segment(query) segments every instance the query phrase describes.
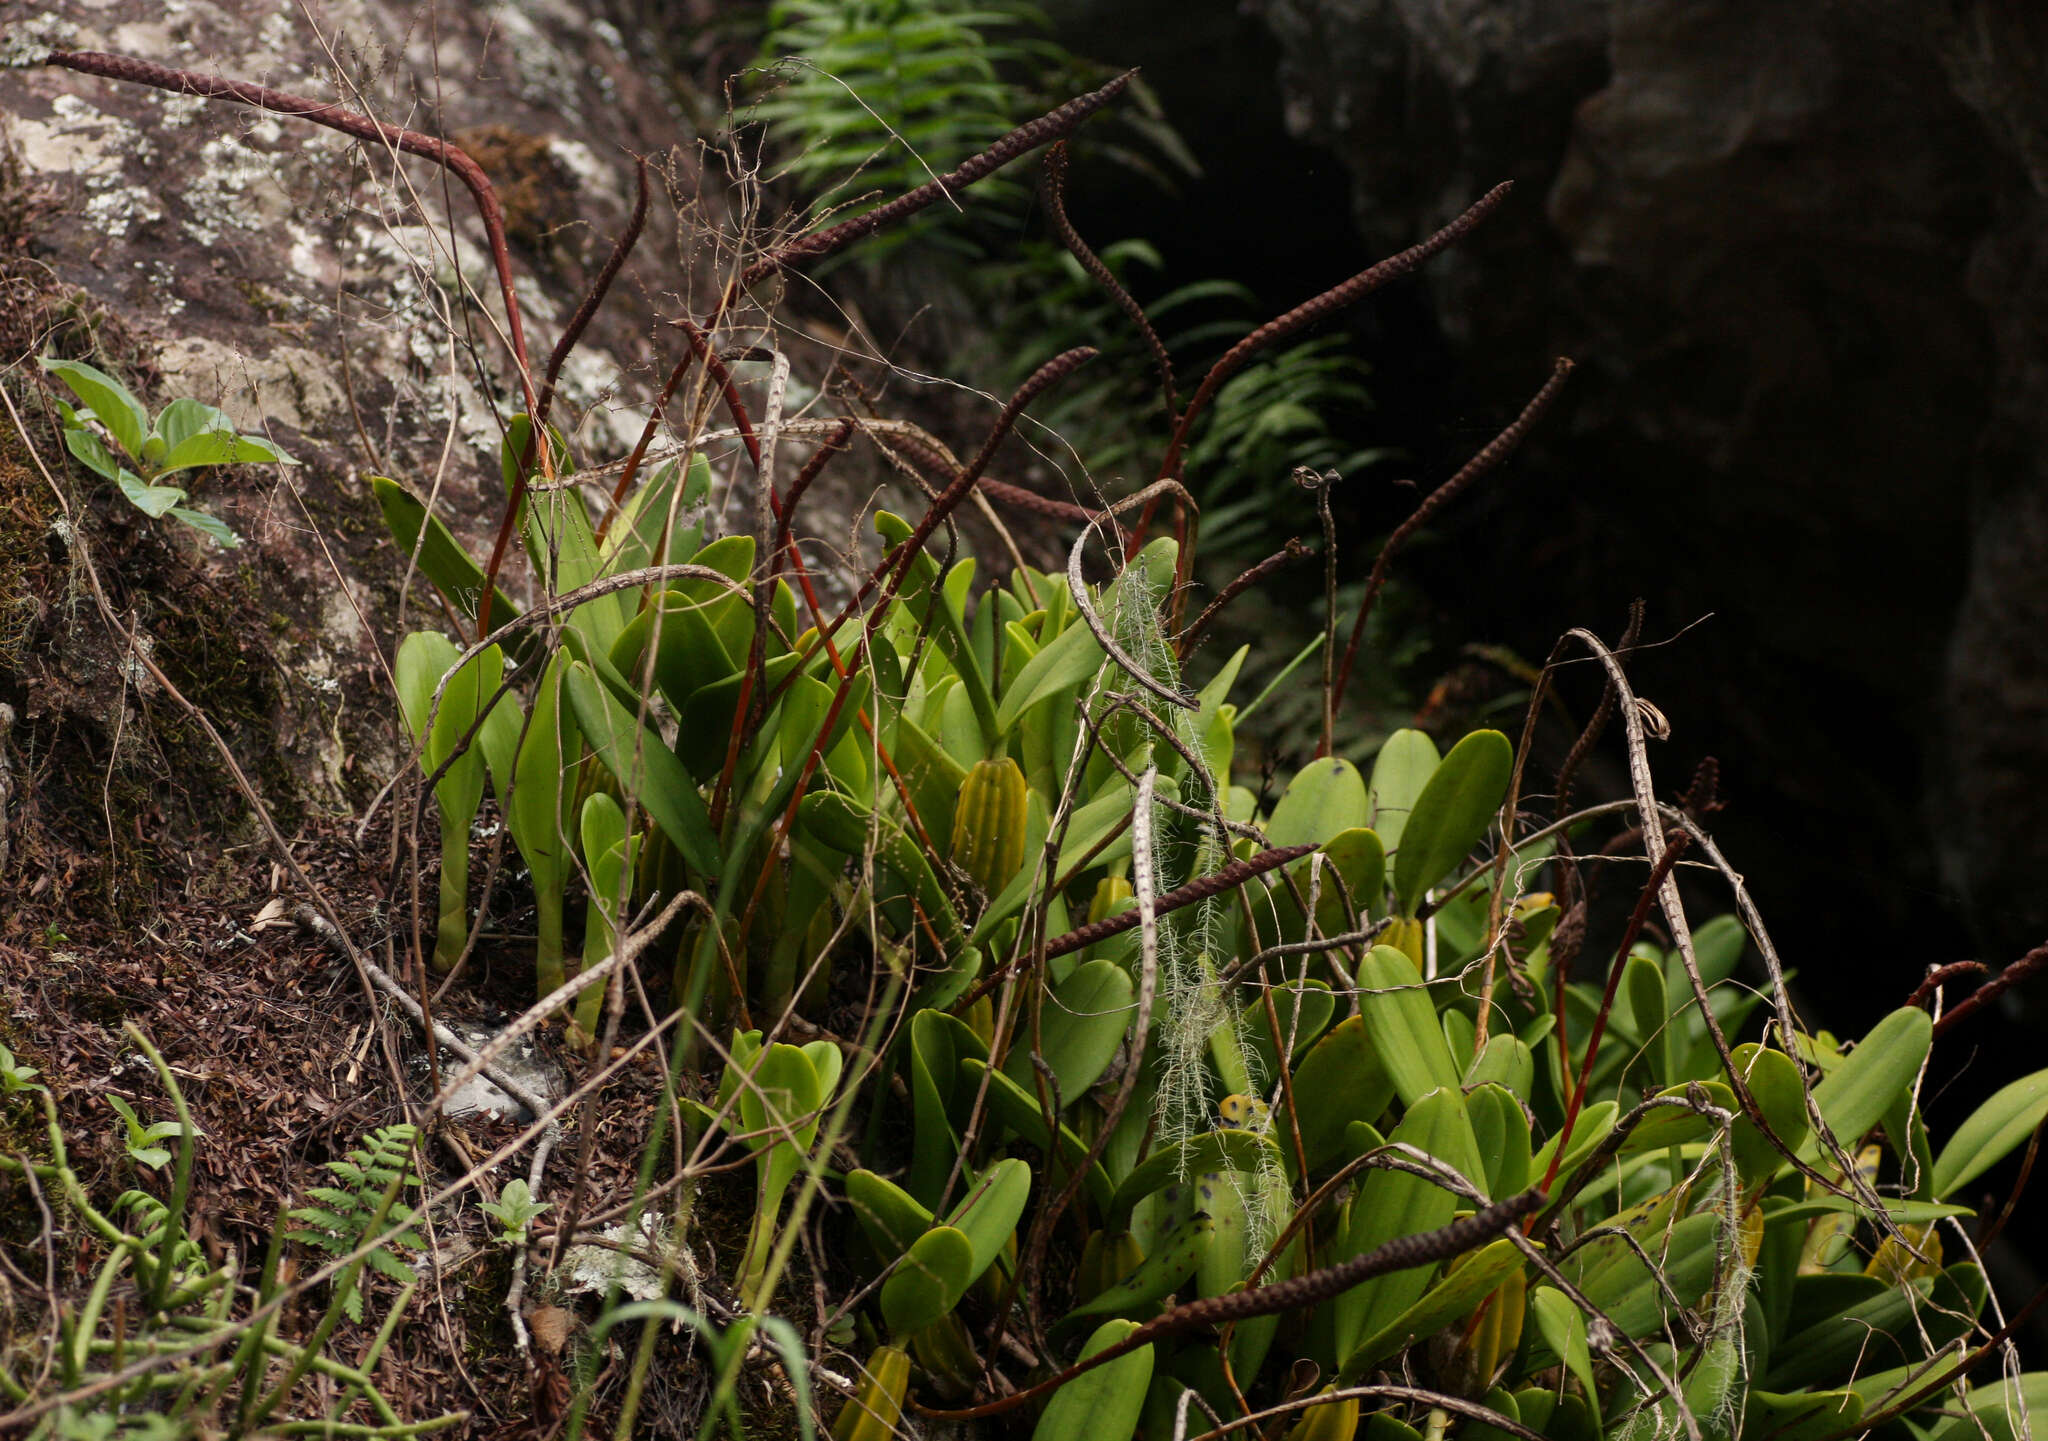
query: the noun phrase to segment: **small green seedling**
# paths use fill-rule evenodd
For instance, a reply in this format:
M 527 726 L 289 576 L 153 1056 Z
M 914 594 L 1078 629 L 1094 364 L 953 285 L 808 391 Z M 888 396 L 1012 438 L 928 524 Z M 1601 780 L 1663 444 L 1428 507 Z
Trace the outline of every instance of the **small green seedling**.
M 7 1095 L 27 1090 L 42 1090 L 42 1086 L 33 1079 L 40 1074 L 39 1069 L 19 1062 L 9 1048 L 0 1043 L 0 1095 Z
M 241 539 L 219 518 L 186 506 L 187 490 L 164 482 L 166 477 L 197 470 L 240 463 L 297 463 L 267 439 L 240 433 L 225 412 L 186 397 L 171 401 L 152 421 L 143 406 L 118 380 L 84 362 L 43 358 L 42 368 L 62 381 L 82 403 L 78 408 L 59 401 L 67 449 L 91 471 L 115 483 L 130 503 L 153 519 L 168 516 L 232 549 Z
M 550 1203 L 535 1201 L 526 1180 L 515 1178 L 506 1184 L 496 1202 L 486 1201 L 481 1203 L 483 1211 L 501 1227 L 501 1240 L 511 1244 L 523 1243 L 530 1222 L 549 1208 Z
M 172 1152 L 158 1143 L 165 1140 L 180 1138 L 184 1128 L 177 1120 L 144 1123 L 129 1104 L 119 1096 L 109 1095 L 107 1101 L 123 1118 L 126 1128 L 125 1144 L 128 1155 L 138 1164 L 151 1169 L 158 1169 L 171 1162 Z M 204 1134 L 195 1127 L 191 1133 L 195 1139 Z

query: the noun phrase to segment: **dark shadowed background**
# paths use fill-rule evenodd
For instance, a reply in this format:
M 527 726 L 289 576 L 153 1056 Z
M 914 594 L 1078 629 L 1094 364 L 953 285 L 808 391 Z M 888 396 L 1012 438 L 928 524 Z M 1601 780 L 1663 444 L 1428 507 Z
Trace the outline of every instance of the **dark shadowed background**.
M 1929 965 L 1969 957 L 1999 968 L 2048 936 L 2048 509 L 2048 9 L 1991 3 L 1782 5 L 1700 0 L 1615 6 L 1590 0 L 1253 0 L 1249 5 L 1125 0 L 1054 6 L 1064 41 L 1083 52 L 1143 66 L 1207 173 L 1170 201 L 1082 181 L 1075 209 L 1093 237 L 1155 236 L 1183 278 L 1229 273 L 1282 307 L 1425 235 L 1502 178 L 1517 190 L 1474 240 L 1346 318 L 1375 367 L 1373 439 L 1407 454 L 1347 490 L 1360 547 L 1413 503 L 1394 478 L 1435 486 L 1512 417 L 1561 353 L 1580 362 L 1567 398 L 1520 456 L 1448 515 L 1402 568 L 1450 637 L 1505 645 L 1535 663 L 1572 624 L 1616 636 L 1632 596 L 1649 603 L 1636 683 L 1674 725 L 1655 757 L 1662 783 L 1681 790 L 1702 756 L 1718 757 L 1727 807 L 1714 822 L 1778 938 L 1809 1020 L 1853 1034 L 1904 1000 Z M 1930 1095 L 1968 1069 L 1971 1098 L 2037 1065 L 2042 986 L 1936 1051 Z M 1598 683 L 1580 666 L 1564 690 L 1583 713 Z M 1422 665 L 1440 675 L 1460 660 L 1440 647 Z

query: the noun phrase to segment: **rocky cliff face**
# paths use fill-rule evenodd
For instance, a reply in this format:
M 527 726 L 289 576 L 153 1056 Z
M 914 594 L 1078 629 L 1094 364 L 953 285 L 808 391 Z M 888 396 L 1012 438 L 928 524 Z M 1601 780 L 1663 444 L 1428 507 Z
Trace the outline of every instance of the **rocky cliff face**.
M 500 508 L 499 417 L 520 407 L 495 274 L 470 196 L 430 162 L 369 151 L 336 132 L 262 111 L 41 66 L 49 50 L 102 50 L 268 85 L 457 139 L 492 175 L 504 205 L 527 341 L 537 369 L 623 228 L 635 195 L 635 155 L 650 158 L 654 193 L 648 233 L 562 379 L 555 416 L 587 455 L 614 457 L 631 445 L 680 342 L 657 318 L 686 308 L 700 265 L 688 216 L 717 219 L 723 196 L 701 188 L 694 127 L 646 58 L 593 9 L 561 1 L 432 7 L 359 0 L 319 7 L 319 32 L 298 7 L 257 0 L 56 0 L 0 6 L 0 309 L 9 387 L 47 464 L 61 456 L 32 357 L 50 350 L 115 369 L 152 406 L 185 395 L 222 407 L 244 428 L 261 429 L 301 464 L 209 473 L 193 499 L 244 538 L 232 552 L 142 518 L 106 488 L 62 478 L 116 595 L 222 725 L 269 796 L 288 816 L 348 809 L 388 778 L 393 758 L 385 670 L 402 567 L 378 518 L 366 477 L 385 473 L 428 492 L 460 534 L 486 547 Z M 178 827 L 176 796 L 214 766 L 209 755 L 181 756 L 148 726 L 173 714 L 109 642 L 93 611 L 63 600 L 77 569 L 50 490 L 0 416 L 1 698 L 18 710 L 16 822 L 55 827 L 45 853 L 18 853 L 11 882 L 40 894 L 78 884 L 110 829 Z M 199 828 L 239 831 L 235 800 Z M 101 827 L 101 772 L 117 784 Z
M 2048 87 L 2048 11 L 1996 3 L 1767 5 L 1728 0 L 1263 0 L 1259 7 L 1284 49 L 1282 82 L 1295 132 L 1333 147 L 1354 174 L 1355 222 L 1381 251 L 1407 243 L 1503 177 L 1518 181 L 1516 201 L 1438 275 L 1438 313 L 1475 368 L 1475 389 L 1526 388 L 1554 352 L 1584 363 L 1567 412 L 1459 562 L 1512 567 L 1515 583 L 1579 609 L 1646 592 L 1666 632 L 1713 611 L 1672 662 L 1643 658 L 1659 698 L 1735 732 L 1715 739 L 1738 793 L 1776 794 L 1785 848 L 1870 879 L 1892 921 L 1915 915 L 1911 892 L 1940 884 L 1960 890 L 1990 955 L 2015 954 L 2048 929 L 2048 838 L 2031 817 L 2048 784 L 2048 476 Z

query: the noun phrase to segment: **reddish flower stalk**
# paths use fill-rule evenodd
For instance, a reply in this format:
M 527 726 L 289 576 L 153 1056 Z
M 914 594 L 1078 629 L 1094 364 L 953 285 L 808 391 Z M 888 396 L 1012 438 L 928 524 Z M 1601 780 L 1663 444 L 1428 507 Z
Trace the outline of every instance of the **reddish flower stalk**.
M 2015 984 L 2048 966 L 2048 943 L 2029 951 L 2018 960 L 2007 966 L 1968 998 L 1943 1015 L 1933 1028 L 1937 1037 Z
M 1191 426 L 1222 384 L 1258 351 L 1349 306 L 1393 280 L 1414 271 L 1431 258 L 1465 236 L 1503 201 L 1513 182 L 1501 182 L 1441 230 L 1416 245 L 1382 261 L 1261 326 L 1232 346 L 1210 369 L 1180 417 L 1158 474 L 1163 478 L 1176 473 Z
M 749 415 L 729 370 L 710 342 L 710 336 L 690 318 L 684 315 L 671 323 L 676 327 L 683 330 L 694 352 L 720 390 L 724 402 L 757 473 L 762 460 L 761 448 Z
M 1178 404 L 1172 363 L 1166 348 L 1142 308 L 1076 230 L 1066 212 L 1064 198 L 1068 154 L 1065 140 L 1050 146 L 1044 160 L 1043 194 L 1049 219 L 1060 240 L 1088 276 L 1108 295 L 1139 331 L 1158 368 L 1169 420 L 1175 418 Z
M 912 534 L 902 543 L 889 550 L 829 628 L 820 627 L 820 635 L 830 635 L 880 586 L 885 592 L 870 618 L 867 631 L 872 632 L 922 546 L 972 489 L 1025 408 L 1033 399 L 1099 353 L 1090 346 L 1072 348 L 1042 365 L 1022 385 L 999 414 L 983 447 L 930 505 Z
M 1157 898 L 1153 914 L 1159 918 L 1243 885 L 1253 879 L 1315 850 L 1314 844 L 1272 848 L 1247 858 L 1234 860 L 1210 875 L 1200 877 Z M 1046 942 L 1045 960 L 1060 958 L 1140 925 L 1140 913 L 1135 909 L 1075 928 Z M 952 1004 L 951 1010 L 956 1015 L 1023 969 L 1025 962 L 989 973 Z M 1072 869 L 1077 873 L 1086 862 L 1086 858 Z
M 716 353 L 705 330 L 686 316 L 670 323 L 684 332 L 691 349 L 673 368 L 616 483 L 605 516 L 595 533 L 601 542 L 612 519 L 620 511 L 646 453 L 664 417 L 668 405 L 693 360 L 701 362 L 720 389 L 721 397 L 758 472 L 761 461 L 760 447 L 751 419 L 728 368 Z
M 999 414 L 983 446 L 953 482 L 932 502 L 912 534 L 886 555 L 833 625 L 818 627 L 821 641 L 829 646 L 831 635 L 878 586 L 882 593 L 868 615 L 859 640 L 846 663 L 820 731 L 820 741 L 829 734 L 850 694 L 854 675 L 913 561 L 933 532 L 966 497 L 1026 407 L 1038 395 L 1098 354 L 1092 347 L 1075 347 L 1046 362 L 1026 380 Z M 823 757 L 822 746 L 812 745 L 778 829 L 778 841 L 787 837 L 799 802 Z M 742 934 L 765 892 L 766 869 L 743 913 Z
M 1122 1340 L 1087 1357 L 1037 1385 L 970 1409 L 947 1411 L 919 1409 L 929 1417 L 952 1420 L 974 1419 L 1007 1411 L 1055 1390 L 1086 1372 L 1166 1336 L 1207 1329 L 1320 1304 L 1376 1276 L 1448 1260 L 1497 1237 L 1521 1219 L 1539 1210 L 1545 1198 L 1541 1190 L 1528 1190 L 1436 1230 L 1397 1238 L 1359 1256 L 1289 1279 L 1183 1303 L 1141 1325 Z
M 1315 555 L 1315 550 L 1297 538 L 1290 538 L 1285 547 L 1246 569 L 1224 587 L 1182 634 L 1177 643 L 1177 649 L 1182 661 L 1186 659 L 1204 632 L 1226 607 L 1240 595 L 1287 565 Z
M 1097 90 L 1076 98 L 1008 133 L 988 149 L 968 159 L 960 167 L 871 211 L 827 229 L 793 239 L 755 261 L 740 276 L 741 287 L 751 286 L 774 272 L 830 255 L 971 185 L 1041 145 L 1067 135 L 1085 119 L 1121 94 L 1138 72 L 1131 69 Z
M 1405 521 L 1390 535 L 1377 558 L 1355 618 L 1334 687 L 1334 696 L 1340 701 L 1347 687 L 1369 612 L 1384 583 L 1389 562 L 1407 540 L 1440 509 L 1454 499 L 1481 476 L 1496 467 L 1514 451 L 1553 402 L 1574 367 L 1569 358 L 1556 360 L 1553 373 L 1519 416 L 1452 477 L 1423 500 Z
M 1986 975 L 1990 970 L 1984 963 L 1973 960 L 1961 960 L 1943 965 L 1932 969 L 1910 996 L 1905 1004 L 1910 1007 L 1917 1007 L 1925 1004 L 1935 991 L 1948 982 L 1964 976 Z
M 843 418 L 829 438 L 814 452 L 792 484 L 788 500 L 779 500 L 771 489 L 768 499 L 778 525 L 769 547 L 767 583 L 760 589 L 753 635 L 728 740 L 725 757 L 709 813 L 714 826 L 721 824 L 736 769 L 738 758 L 747 736 L 758 726 L 767 699 L 756 687 L 766 660 L 762 645 L 767 624 L 766 605 L 772 599 L 774 583 L 780 570 L 785 548 L 790 545 L 790 524 L 797 502 L 851 435 L 852 421 Z M 798 573 L 808 590 L 808 574 L 800 569 Z M 768 484 L 768 477 L 760 476 L 757 483 Z
M 649 206 L 648 166 L 644 157 L 636 157 L 636 201 L 625 231 L 621 234 L 604 266 L 561 335 L 549 358 L 534 413 L 536 436 L 550 411 L 560 370 L 598 310 L 643 232 Z
M 1241 860 L 1235 860 L 1208 876 L 1201 877 L 1159 897 L 1153 907 L 1155 915 L 1162 916 L 1236 888 L 1265 873 L 1315 851 L 1316 845 L 1308 844 L 1272 848 Z M 1141 919 L 1135 909 L 1074 929 L 1047 942 L 1046 959 L 1061 957 L 1136 927 Z

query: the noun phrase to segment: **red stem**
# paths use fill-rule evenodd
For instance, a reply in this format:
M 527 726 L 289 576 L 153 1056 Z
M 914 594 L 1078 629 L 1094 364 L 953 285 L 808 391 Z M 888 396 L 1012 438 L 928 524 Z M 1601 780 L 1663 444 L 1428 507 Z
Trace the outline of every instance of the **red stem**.
M 1382 587 L 1390 561 L 1407 539 L 1441 508 L 1453 500 L 1482 475 L 1496 467 L 1513 452 L 1553 402 L 1574 367 L 1569 359 L 1561 358 L 1555 362 L 1553 373 L 1516 419 L 1442 485 L 1425 498 L 1402 524 L 1391 534 L 1378 555 L 1353 624 L 1340 669 L 1334 684 L 1334 694 L 1339 704 L 1347 688 L 1368 615 Z
M 1384 285 L 1415 270 L 1439 252 L 1461 239 L 1503 201 L 1513 182 L 1501 182 L 1441 230 L 1416 245 L 1383 260 L 1250 332 L 1234 345 L 1210 368 L 1178 420 L 1157 473 L 1160 479 L 1177 477 L 1192 425 L 1224 382 L 1259 350 L 1357 302 Z M 1149 504 L 1138 520 L 1127 556 L 1137 554 L 1154 510 Z

